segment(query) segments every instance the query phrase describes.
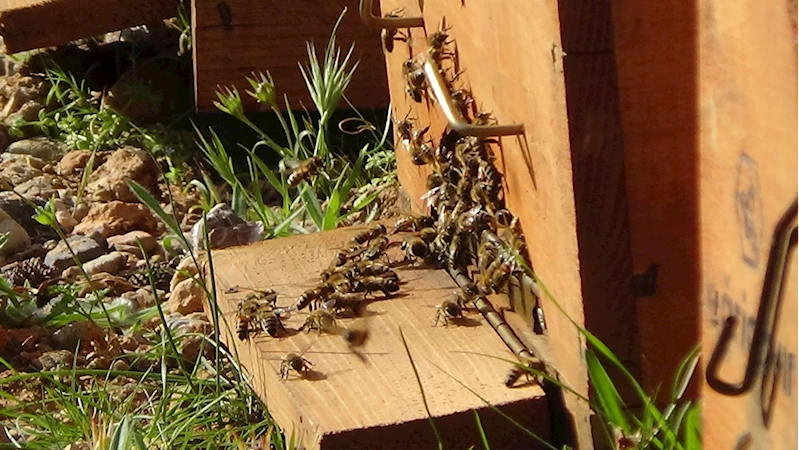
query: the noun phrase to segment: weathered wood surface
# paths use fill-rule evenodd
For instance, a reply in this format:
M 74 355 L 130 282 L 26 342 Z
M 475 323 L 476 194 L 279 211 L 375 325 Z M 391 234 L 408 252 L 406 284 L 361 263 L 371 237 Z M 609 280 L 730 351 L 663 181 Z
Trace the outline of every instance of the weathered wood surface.
M 430 124 L 430 136 L 437 141 L 446 123 L 434 101 L 415 103 L 406 95 L 401 70 L 403 60 L 426 50 L 426 36 L 438 29 L 444 17 L 457 57 L 457 71 L 445 60 L 450 76 L 462 70 L 454 86 L 471 90 L 479 110 L 491 112 L 499 123 L 524 123 L 527 132 L 521 137 L 504 137 L 494 149 L 498 167 L 505 177 L 505 198 L 510 210 L 520 217 L 536 272 L 570 316 L 578 323 L 584 323 L 582 283 L 578 239 L 574 177 L 589 180 L 591 170 L 603 172 L 605 168 L 589 167 L 588 160 L 601 139 L 591 142 L 582 159 L 574 160 L 570 149 L 564 64 L 557 2 L 536 3 L 521 0 L 501 2 L 454 2 L 428 1 L 424 3 L 425 30 L 412 29 L 408 43 L 397 41 L 393 52 L 385 54 L 394 115 L 401 119 L 408 113 L 421 128 Z M 548 299 L 544 301 L 554 365 L 560 370 L 568 384 L 579 392 L 587 393 L 587 381 L 583 357 L 584 343 L 578 331 Z M 428 169 L 413 165 L 407 152 L 399 147 L 397 155 L 400 181 L 418 208 L 422 206 L 419 198 L 424 192 Z M 580 448 L 589 448 L 591 440 L 587 418 L 579 405 L 573 404 Z M 380 7 L 384 12 L 403 7 L 406 17 L 421 14 L 415 1 L 383 0 Z M 619 167 L 618 158 L 598 178 L 615 178 L 618 186 Z M 615 292 L 624 291 L 623 280 L 608 289 Z M 599 203 L 581 210 L 589 217 Z M 614 270 L 625 270 L 621 256 Z M 609 228 L 618 233 L 622 228 L 613 223 Z M 581 200 L 588 206 L 590 195 L 582 195 Z M 601 120 L 591 122 L 591 126 L 603 127 Z M 589 84 L 602 84 L 601 80 L 589 80 Z M 606 151 L 613 152 L 612 141 Z M 624 298 L 612 302 L 624 304 Z M 623 241 L 623 235 L 612 244 Z
M 255 389 L 267 403 L 270 411 L 287 433 L 297 432 L 324 448 L 429 448 L 435 444 L 417 383 L 399 334 L 402 329 L 418 369 L 429 406 L 448 448 L 465 448 L 480 441 L 471 409 L 477 410 L 494 448 L 537 448 L 535 442 L 526 438 L 505 419 L 488 409 L 482 401 L 451 378 L 450 374 L 546 439 L 549 425 L 549 414 L 542 391 L 533 384 L 508 390 L 502 382 L 511 365 L 490 357 L 513 358 L 501 340 L 477 312 L 468 313 L 465 326 L 433 327 L 435 306 L 456 289 L 453 281 L 445 271 L 424 269 L 397 271 L 404 283 L 398 298 L 372 302 L 366 319 L 370 337 L 363 350 L 366 364 L 350 353 L 341 337 L 301 332 L 282 339 L 259 337 L 252 342 L 241 342 L 235 335 L 235 304 L 247 293 L 224 294 L 229 287 L 236 286 L 262 288 L 271 287 L 280 293 L 279 305 L 291 304 L 300 293 L 315 283 L 319 273 L 354 233 L 354 228 L 269 241 L 250 246 L 214 251 L 213 258 L 220 307 L 230 327 L 223 340 L 237 351 L 244 367 L 251 373 Z M 293 375 L 286 382 L 277 375 L 281 356 L 288 352 L 299 352 L 307 348 L 304 356 L 313 363 L 314 374 L 307 381 Z M 304 313 L 295 313 L 284 322 L 289 331 L 299 328 L 306 317 Z M 341 325 L 348 325 L 354 319 L 342 319 Z
M 610 0 L 559 0 L 559 7 L 564 56 L 564 72 L 574 186 L 576 217 L 585 322 L 585 327 L 606 344 L 619 358 L 630 372 L 637 375 L 639 371 L 639 357 L 637 311 L 632 285 L 632 262 L 623 139 L 617 82 Z M 632 406 L 642 403 L 620 372 L 609 368 L 625 401 Z
M 773 235 L 777 221 L 797 197 L 797 82 L 796 3 L 763 3 L 750 0 L 732 2 L 698 1 L 698 91 L 699 131 L 701 212 L 702 328 L 702 350 L 706 362 L 717 343 L 724 320 L 734 315 L 739 321 L 718 376 L 728 382 L 737 383 L 742 380 L 752 340 Z M 704 415 L 703 426 L 705 448 L 734 449 L 749 432 L 750 449 L 795 449 L 797 444 L 797 258 L 795 250 L 791 256 L 775 333 L 776 365 L 780 370 L 775 381 L 776 396 L 773 403 L 770 423 L 764 423 L 762 394 L 764 371 L 757 371 L 751 391 L 736 397 L 722 395 L 705 384 L 702 390 Z
M 321 59 L 335 23 L 345 6 L 349 9 L 338 30 L 337 43 L 345 55 L 353 41 L 355 45 L 352 62 L 361 60 L 346 95 L 357 108 L 385 108 L 388 104 L 385 75 L 379 41 L 361 22 L 358 15 L 358 0 L 302 2 L 234 0 L 193 0 L 193 55 L 195 67 L 195 97 L 197 109 L 202 112 L 216 112 L 213 102 L 218 100 L 215 92 L 219 86 L 236 86 L 241 94 L 246 110 L 257 110 L 257 103 L 243 91 L 251 88 L 244 77 L 252 77 L 253 72 L 270 71 L 276 84 L 279 104 L 283 104 L 283 94 L 287 94 L 293 108 L 300 109 L 301 104 L 310 109 L 315 109 L 297 63 L 308 64 L 306 42 L 313 42 Z
M 179 1 L 175 0 L 96 0 L 88 3 L 83 0 L 1 0 L 0 5 L 0 34 L 3 38 L 5 46 L 5 53 L 10 54 L 22 51 L 64 44 L 68 42 L 130 27 L 159 21 L 176 15 Z
M 656 3 L 633 0 L 613 0 L 614 35 L 624 146 L 633 269 L 636 274 L 645 273 L 652 263 L 659 266 L 655 295 L 637 298 L 641 372 L 643 385 L 648 392 L 654 392 L 660 386 L 669 386 L 680 362 L 700 340 L 699 308 L 700 280 L 699 161 L 696 153 L 698 128 L 697 83 L 697 3 L 668 0 Z M 695 382 L 688 395 L 696 397 L 699 384 Z M 660 388 L 662 399 L 667 399 L 670 390 Z

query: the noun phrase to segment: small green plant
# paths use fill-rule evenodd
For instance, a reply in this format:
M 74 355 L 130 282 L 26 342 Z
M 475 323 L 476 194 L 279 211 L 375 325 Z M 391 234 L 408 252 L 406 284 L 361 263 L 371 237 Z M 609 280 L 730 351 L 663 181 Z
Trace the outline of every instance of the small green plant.
M 340 102 L 358 64 L 351 62 L 353 46 L 343 58 L 334 38 L 346 8 L 335 25 L 322 60 L 318 58 L 313 44 L 307 44 L 309 63 L 305 66 L 300 65 L 300 70 L 319 114 L 318 119 L 313 120 L 310 115 L 299 117 L 294 113 L 288 99 L 284 97 L 285 111 L 279 110 L 274 82 L 269 72 L 256 74 L 246 80 L 252 89 L 246 93 L 258 102 L 272 109 L 282 126 L 287 144 L 283 146 L 254 124 L 245 114 L 240 93 L 234 88 L 225 88 L 217 93 L 216 107 L 241 121 L 257 132 L 261 139 L 252 149 L 248 149 L 246 179 L 237 173 L 231 159 L 219 137 L 211 130 L 207 137 L 199 133 L 198 144 L 211 165 L 232 189 L 231 200 L 234 211 L 247 218 L 263 222 L 270 237 L 336 228 L 364 210 L 368 210 L 367 219 L 378 213 L 375 201 L 383 188 L 393 185 L 396 179 L 394 152 L 387 144 L 390 126 L 388 119 L 381 136 L 374 134 L 374 127 L 365 127 L 373 133 L 374 144 L 363 146 L 353 160 L 333 154 L 329 142 L 329 121 Z M 286 173 L 271 169 L 257 154 L 262 147 L 272 150 L 285 161 L 319 157 L 324 164 L 320 173 L 309 182 L 303 182 L 296 190 L 287 185 Z M 271 206 L 266 203 L 261 193 L 267 183 L 283 199 L 280 205 Z M 366 120 L 355 111 L 362 122 Z

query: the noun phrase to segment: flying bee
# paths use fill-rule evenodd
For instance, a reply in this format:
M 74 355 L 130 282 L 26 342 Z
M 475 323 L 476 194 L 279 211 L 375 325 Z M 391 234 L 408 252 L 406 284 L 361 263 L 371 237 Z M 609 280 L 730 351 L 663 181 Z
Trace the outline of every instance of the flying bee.
M 426 77 L 421 67 L 412 59 L 409 59 L 403 62 L 402 73 L 406 85 L 405 89 L 407 94 L 413 98 L 418 103 L 420 103 L 426 90 Z
M 398 31 L 397 29 L 390 29 L 386 28 L 381 31 L 381 40 L 386 51 L 390 53 L 394 50 L 394 40 L 408 41 L 404 36 L 397 37 Z M 398 18 L 403 16 L 404 8 L 398 8 L 387 13 L 384 17 L 387 18 Z
M 300 354 L 291 352 L 281 357 L 280 369 L 279 373 L 283 379 L 288 379 L 291 370 L 293 370 L 299 374 L 302 378 L 306 378 L 311 369 L 312 363 L 305 358 Z
M 433 327 L 438 324 L 439 320 L 443 320 L 444 325 L 445 327 L 449 326 L 449 321 L 463 318 L 463 308 L 459 301 L 446 300 L 437 306 L 435 321 Z
M 385 297 L 393 293 L 398 291 L 400 289 L 399 282 L 389 278 L 371 276 L 369 277 L 364 277 L 355 282 L 355 292 L 364 292 L 368 294 L 374 292 L 381 291 Z
M 424 228 L 431 227 L 435 224 L 435 219 L 428 215 L 418 215 L 414 214 L 405 216 L 397 220 L 394 227 L 391 232 L 393 234 L 400 232 L 414 232 L 419 231 Z
M 361 231 L 354 236 L 351 240 L 354 243 L 361 245 L 378 237 L 379 236 L 385 235 L 387 231 L 385 226 L 381 224 L 377 224 L 366 230 Z
M 313 177 L 317 175 L 324 166 L 323 160 L 320 157 L 314 156 L 302 161 L 298 161 L 289 157 L 280 162 L 282 172 L 290 172 L 287 179 L 287 184 L 293 188 L 299 186 L 300 183 L 304 181 L 308 182 Z
M 430 253 L 429 245 L 420 236 L 409 235 L 403 241 L 401 247 L 405 254 L 404 261 L 422 260 L 426 260 Z
M 359 319 L 348 327 L 346 329 L 342 335 L 342 337 L 347 343 L 347 344 L 351 351 L 355 348 L 362 347 L 365 343 L 369 336 L 369 331 L 366 327 L 366 321 L 363 319 Z

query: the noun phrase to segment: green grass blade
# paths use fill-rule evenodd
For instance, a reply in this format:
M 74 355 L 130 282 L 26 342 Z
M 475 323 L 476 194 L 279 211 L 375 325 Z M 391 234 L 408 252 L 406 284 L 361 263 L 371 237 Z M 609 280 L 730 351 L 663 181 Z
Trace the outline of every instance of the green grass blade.
M 311 217 L 316 227 L 320 230 L 324 229 L 324 215 L 322 211 L 321 206 L 314 192 L 307 183 L 303 183 L 304 185 L 301 190 L 300 195 L 306 210 Z
M 685 450 L 702 450 L 701 426 L 702 424 L 701 411 L 699 405 L 695 403 L 689 410 L 686 415 L 684 429 L 684 446 Z
M 161 219 L 170 230 L 178 236 L 183 236 L 183 232 L 174 217 L 166 213 L 159 203 L 148 190 L 133 180 L 127 180 L 127 184 L 133 193 Z
M 674 385 L 672 389 L 672 401 L 677 401 L 683 396 L 692 378 L 699 361 L 700 355 L 700 345 L 696 345 L 682 361 L 676 373 Z
M 490 445 L 488 440 L 479 415 L 475 409 L 473 412 L 480 437 L 481 437 L 481 441 L 485 450 L 490 450 Z
M 399 333 L 405 350 L 410 362 L 421 394 L 424 407 L 428 416 L 428 420 L 431 426 L 437 441 L 439 450 L 443 449 L 443 442 L 440 434 L 437 428 L 428 404 L 425 392 L 414 360 L 412 356 L 403 332 L 400 326 L 398 327 Z
M 605 416 L 611 424 L 620 428 L 627 434 L 631 434 L 632 428 L 626 416 L 625 412 L 626 408 L 619 394 L 605 369 L 594 353 L 589 348 L 586 352 L 586 359 L 589 377 L 593 390 L 596 395 L 598 407 L 603 411 Z

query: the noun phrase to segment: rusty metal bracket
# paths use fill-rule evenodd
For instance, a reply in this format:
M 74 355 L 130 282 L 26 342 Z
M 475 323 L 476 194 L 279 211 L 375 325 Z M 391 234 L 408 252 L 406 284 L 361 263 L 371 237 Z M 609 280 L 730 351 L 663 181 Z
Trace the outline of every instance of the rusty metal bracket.
M 372 12 L 372 8 L 373 0 L 360 0 L 359 10 L 361 19 L 366 25 L 375 30 L 382 29 L 387 29 L 392 30 L 402 28 L 415 28 L 424 27 L 424 17 L 383 17 L 375 16 Z
M 513 135 L 519 135 L 524 133 L 524 124 L 492 125 L 476 125 L 468 123 L 457 108 L 453 104 L 451 96 L 447 84 L 443 78 L 441 70 L 434 58 L 428 54 L 423 67 L 428 83 L 429 88 L 433 91 L 434 96 L 449 124 L 450 128 L 464 136 L 472 136 L 485 138 L 489 137 Z
M 736 316 L 730 316 L 726 320 L 717 343 L 709 359 L 706 372 L 706 379 L 709 386 L 720 393 L 731 396 L 743 395 L 752 389 L 756 377 L 764 361 L 771 367 L 773 357 L 768 356 L 773 350 L 775 337 L 788 262 L 792 251 L 797 247 L 797 199 L 791 205 L 780 219 L 774 231 L 753 337 L 743 379 L 736 384 L 722 380 L 719 376 L 720 366 L 739 320 Z M 770 405 L 765 405 L 766 401 L 773 402 L 773 393 L 763 400 L 764 412 L 764 423 L 768 422 L 767 418 L 770 414 Z M 765 367 L 764 378 L 768 375 L 770 367 Z M 778 365 L 774 370 L 778 373 L 780 369 Z

